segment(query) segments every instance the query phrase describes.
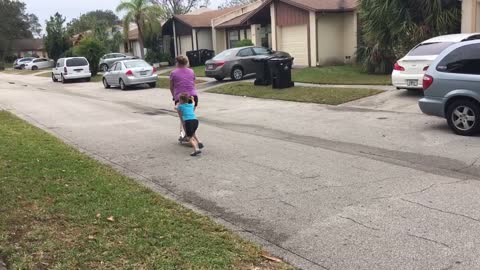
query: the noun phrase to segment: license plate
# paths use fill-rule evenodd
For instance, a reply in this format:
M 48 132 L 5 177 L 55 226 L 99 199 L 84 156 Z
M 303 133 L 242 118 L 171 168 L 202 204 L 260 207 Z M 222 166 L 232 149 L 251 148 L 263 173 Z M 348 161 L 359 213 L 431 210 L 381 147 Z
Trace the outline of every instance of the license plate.
M 417 87 L 418 85 L 418 80 L 407 80 L 407 86 L 412 87 Z
M 74 71 L 78 72 L 82 72 L 84 70 L 82 69 L 74 69 Z
M 143 76 L 147 75 L 147 72 L 145 71 L 141 71 L 140 74 L 141 75 Z
M 213 65 L 209 65 L 208 64 L 207 69 L 212 70 L 214 69 L 214 66 Z

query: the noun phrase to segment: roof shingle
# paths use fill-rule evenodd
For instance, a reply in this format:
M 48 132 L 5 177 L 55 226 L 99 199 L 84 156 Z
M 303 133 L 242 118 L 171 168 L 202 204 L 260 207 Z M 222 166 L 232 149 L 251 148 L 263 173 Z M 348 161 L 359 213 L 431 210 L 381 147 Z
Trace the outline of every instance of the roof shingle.
M 188 25 L 191 27 L 211 27 L 211 20 L 213 19 L 222 16 L 239 8 L 241 8 L 237 6 L 237 7 L 228 8 L 219 10 L 216 10 L 204 12 L 200 14 L 195 15 L 187 14 L 180 15 L 176 15 L 173 17 Z

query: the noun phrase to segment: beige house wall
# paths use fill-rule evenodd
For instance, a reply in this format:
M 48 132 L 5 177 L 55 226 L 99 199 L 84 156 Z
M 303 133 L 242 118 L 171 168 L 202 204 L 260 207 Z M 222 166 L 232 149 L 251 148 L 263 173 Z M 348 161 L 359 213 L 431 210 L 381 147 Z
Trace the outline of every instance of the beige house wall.
M 319 14 L 317 21 L 318 51 L 318 65 L 326 65 L 339 64 L 353 61 L 357 44 L 357 37 L 356 30 L 357 32 L 356 13 L 341 13 L 335 14 Z
M 471 33 L 480 32 L 480 3 L 476 0 L 463 0 L 462 3 L 462 19 L 461 32 L 464 33 Z
M 178 37 L 179 55 L 186 56 L 186 52 L 189 51 L 190 51 L 193 49 L 192 44 L 192 39 L 191 35 L 183 35 Z
M 217 29 L 219 30 L 215 30 L 216 34 L 215 47 L 214 49 L 216 54 L 217 54 L 227 49 L 226 40 L 226 33 L 225 29 Z

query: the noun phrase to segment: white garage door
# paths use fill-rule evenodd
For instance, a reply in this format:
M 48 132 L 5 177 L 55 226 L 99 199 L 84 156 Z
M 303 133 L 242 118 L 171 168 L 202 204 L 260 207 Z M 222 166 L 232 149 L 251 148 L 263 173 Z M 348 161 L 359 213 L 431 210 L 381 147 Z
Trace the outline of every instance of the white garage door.
M 294 58 L 294 65 L 308 66 L 308 42 L 307 25 L 296 25 L 294 26 L 285 26 L 281 28 L 280 38 L 279 42 L 280 50 L 290 53 Z

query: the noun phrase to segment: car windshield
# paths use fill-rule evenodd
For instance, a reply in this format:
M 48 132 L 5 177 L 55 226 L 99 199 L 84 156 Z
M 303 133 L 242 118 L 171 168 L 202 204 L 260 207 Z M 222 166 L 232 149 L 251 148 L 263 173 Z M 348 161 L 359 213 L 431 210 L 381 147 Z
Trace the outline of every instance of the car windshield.
M 138 60 L 140 61 L 132 61 L 124 62 L 125 67 L 127 68 L 131 68 L 146 67 L 150 67 L 150 65 L 144 61 Z
M 83 66 L 87 66 L 88 64 L 87 60 L 83 58 L 70 58 L 72 59 L 67 59 L 66 64 L 69 67 Z
M 409 52 L 408 56 L 417 56 L 434 55 L 438 55 L 447 48 L 451 45 L 455 43 L 452 42 L 439 42 L 435 43 L 427 43 L 421 44 Z
M 235 55 L 236 52 L 232 50 L 228 50 L 224 51 L 214 57 L 213 60 L 225 60 L 225 59 L 234 55 Z

